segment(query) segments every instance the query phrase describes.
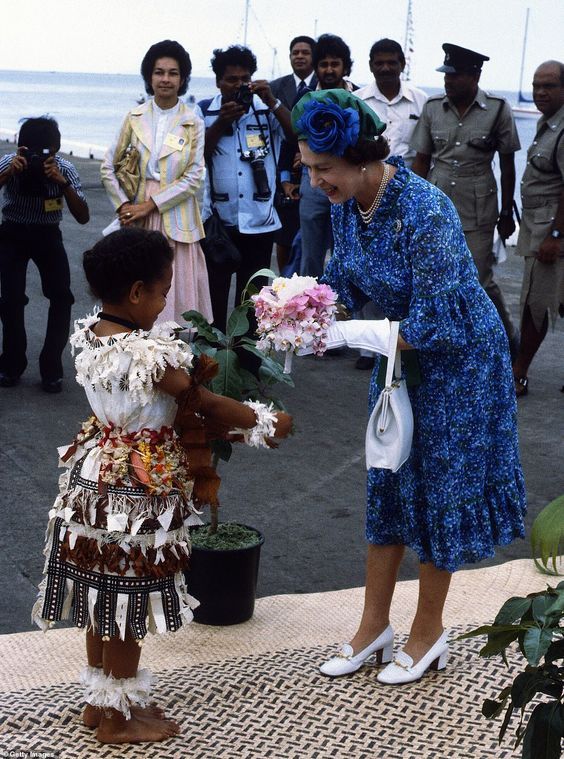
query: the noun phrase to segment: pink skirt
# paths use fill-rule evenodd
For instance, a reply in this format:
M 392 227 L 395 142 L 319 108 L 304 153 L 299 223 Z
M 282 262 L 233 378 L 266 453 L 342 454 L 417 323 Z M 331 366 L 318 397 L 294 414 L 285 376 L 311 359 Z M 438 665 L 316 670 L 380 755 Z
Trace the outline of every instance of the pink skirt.
M 204 255 L 200 246 L 199 242 L 189 243 L 179 242 L 168 238 L 174 253 L 172 285 L 167 297 L 166 306 L 159 316 L 157 322 L 174 321 L 183 327 L 186 323 L 182 318 L 182 313 L 193 309 L 199 311 L 210 323 L 213 318 L 207 269 Z M 167 236 L 164 227 L 161 214 L 156 210 L 144 219 L 144 227 L 153 231 L 158 231 Z M 153 180 L 146 180 L 146 200 L 160 189 L 160 184 Z

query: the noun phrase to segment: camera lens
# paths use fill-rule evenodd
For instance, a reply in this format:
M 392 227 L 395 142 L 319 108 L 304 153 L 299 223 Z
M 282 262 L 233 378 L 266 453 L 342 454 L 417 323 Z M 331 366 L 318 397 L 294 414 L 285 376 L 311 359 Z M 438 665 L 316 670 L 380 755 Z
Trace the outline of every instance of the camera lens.
M 270 198 L 270 190 L 267 173 L 266 172 L 264 158 L 254 158 L 250 163 L 257 192 L 256 193 L 256 199 L 266 200 Z

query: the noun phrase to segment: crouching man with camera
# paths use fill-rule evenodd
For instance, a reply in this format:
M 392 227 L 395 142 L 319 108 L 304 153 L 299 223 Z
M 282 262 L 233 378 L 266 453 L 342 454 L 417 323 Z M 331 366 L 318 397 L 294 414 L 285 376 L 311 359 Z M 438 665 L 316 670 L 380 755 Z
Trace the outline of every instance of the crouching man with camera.
M 206 124 L 205 153 L 207 171 L 203 217 L 205 221 L 215 209 L 240 255 L 239 260 L 218 261 L 216 257 L 206 255 L 215 326 L 224 331 L 226 326 L 229 293 L 232 273 L 236 273 L 235 303 L 239 303 L 242 291 L 251 275 L 259 269 L 270 266 L 274 233 L 281 226 L 274 204 L 276 185 L 276 164 L 283 135 L 292 137 L 290 111 L 273 96 L 267 80 L 251 81 L 257 67 L 255 55 L 247 48 L 233 45 L 225 50 L 215 50 L 211 63 L 219 92 L 216 97 L 199 103 Z M 267 282 L 255 281 L 259 287 Z
M 60 134 L 56 120 L 49 118 L 28 118 L 20 128 L 17 152 L 5 155 L 0 160 L 0 187 L 4 188 L 0 234 L 0 315 L 3 327 L 3 342 L 0 360 L 0 387 L 11 387 L 17 384 L 27 365 L 26 351 L 27 343 L 24 319 L 24 309 L 28 302 L 26 295 L 26 273 L 29 260 L 33 260 L 39 270 L 43 294 L 50 301 L 45 340 L 39 359 L 39 365 L 43 391 L 56 394 L 62 390 L 62 354 L 68 338 L 73 297 L 70 287 L 70 274 L 68 261 L 59 226 L 65 201 L 74 218 L 81 224 L 89 222 L 89 212 L 78 174 L 73 165 L 56 154 L 60 147 Z

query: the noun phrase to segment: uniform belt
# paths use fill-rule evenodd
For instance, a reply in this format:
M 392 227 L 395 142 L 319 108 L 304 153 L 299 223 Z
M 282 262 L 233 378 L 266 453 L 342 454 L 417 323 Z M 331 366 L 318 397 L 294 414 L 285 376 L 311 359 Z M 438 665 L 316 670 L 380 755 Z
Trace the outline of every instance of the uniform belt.
M 490 165 L 481 165 L 474 167 L 467 167 L 453 166 L 445 169 L 435 167 L 433 170 L 433 174 L 447 180 L 455 178 L 471 177 L 480 178 L 495 179 Z

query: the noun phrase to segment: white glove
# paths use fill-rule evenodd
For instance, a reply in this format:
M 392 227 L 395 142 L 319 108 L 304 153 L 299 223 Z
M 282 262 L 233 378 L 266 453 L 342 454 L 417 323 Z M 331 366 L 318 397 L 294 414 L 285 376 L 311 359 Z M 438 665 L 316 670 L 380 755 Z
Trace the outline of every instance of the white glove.
M 352 348 L 366 350 L 386 356 L 388 355 L 388 349 L 390 333 L 390 323 L 387 318 L 380 320 L 357 320 L 337 321 L 332 324 L 327 331 L 326 343 L 327 349 L 331 349 L 346 346 Z M 297 356 L 310 355 L 314 351 L 308 346 L 298 349 Z

